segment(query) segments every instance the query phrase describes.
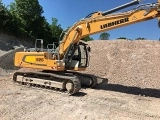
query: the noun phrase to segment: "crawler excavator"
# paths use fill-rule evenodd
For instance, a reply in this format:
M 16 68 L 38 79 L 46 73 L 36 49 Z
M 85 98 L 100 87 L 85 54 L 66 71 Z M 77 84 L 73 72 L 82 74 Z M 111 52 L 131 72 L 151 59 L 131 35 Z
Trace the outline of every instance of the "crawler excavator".
M 90 87 L 96 86 L 97 82 L 96 77 L 92 75 L 88 74 L 84 74 L 76 71 L 85 71 L 89 64 L 89 55 L 90 47 L 84 42 L 80 40 L 87 36 L 98 33 L 114 29 L 128 25 L 136 23 L 141 22 L 160 17 L 160 0 L 158 2 L 139 5 L 135 8 L 131 10 L 123 12 L 116 12 L 127 7 L 133 6 L 134 5 L 139 4 L 140 0 L 133 0 L 133 1 L 107 11 L 103 12 L 94 12 L 88 15 L 84 18 L 74 24 L 65 34 L 63 38 L 60 42 L 58 47 L 55 48 L 54 44 L 49 44 L 45 50 L 43 47 L 43 39 L 37 39 L 35 43 L 35 49 L 27 49 L 23 52 L 17 52 L 15 55 L 14 62 L 15 66 L 27 68 L 33 68 L 40 69 L 40 71 L 28 72 L 15 72 L 13 76 L 14 82 L 20 83 L 24 85 L 30 85 L 34 86 L 52 88 L 57 89 L 61 91 L 65 91 L 71 95 L 77 93 L 81 89 L 81 85 L 86 85 Z M 40 43 L 40 46 L 37 44 Z M 159 23 L 160 26 L 160 22 Z

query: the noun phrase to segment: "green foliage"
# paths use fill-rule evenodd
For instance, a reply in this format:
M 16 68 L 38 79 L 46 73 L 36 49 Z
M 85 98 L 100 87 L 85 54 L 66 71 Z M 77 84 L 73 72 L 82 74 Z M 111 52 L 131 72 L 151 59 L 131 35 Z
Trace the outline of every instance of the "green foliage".
M 52 18 L 52 24 L 50 26 L 52 34 L 52 39 L 55 40 L 53 41 L 58 43 L 59 39 L 60 36 L 63 30 L 64 29 L 62 29 L 60 24 L 58 24 L 58 19 L 54 18 Z
M 109 40 L 110 34 L 106 32 L 102 32 L 104 33 L 101 33 L 99 39 L 102 40 Z
M 10 33 L 24 39 L 28 40 L 43 39 L 44 39 L 44 44 L 52 43 L 54 42 L 58 42 L 59 37 L 61 33 L 63 30 L 60 24 L 58 24 L 58 19 L 54 18 L 52 18 L 52 23 L 50 24 L 47 22 L 44 16 L 42 16 L 43 10 L 42 5 L 41 7 L 38 1 L 39 0 L 13 0 L 15 1 L 10 4 L 10 9 L 8 9 L 3 5 L 2 0 L 0 0 L 0 30 L 3 31 Z
M 8 32 L 14 34 L 16 30 L 18 29 L 17 26 L 17 22 L 15 18 L 14 19 L 14 15 L 13 17 L 9 11 L 8 11 L 7 7 L 4 6 L 1 0 L 0 3 L 0 30 L 3 31 Z M 15 27 L 16 29 L 14 29 Z
M 44 12 L 42 7 L 39 3 L 38 0 L 13 0 L 15 1 L 11 3 L 9 9 L 3 5 L 2 1 L 0 0 L 0 30 L 3 31 L 10 33 L 26 40 L 34 40 L 35 42 L 35 39 L 44 39 L 44 44 L 52 43 L 54 42 L 58 42 L 59 40 L 59 38 L 63 30 L 60 24 L 58 24 L 58 19 L 54 18 L 52 18 L 52 23 L 50 24 L 47 22 L 44 16 L 42 16 L 43 11 Z M 82 39 L 85 41 L 89 41 L 94 39 L 92 38 L 91 38 L 88 36 Z M 69 28 L 65 31 L 66 33 Z
M 119 39 L 128 39 L 125 37 L 118 37 L 120 38 L 116 38 Z
M 26 37 L 35 39 L 36 38 L 43 38 L 43 33 L 44 29 L 43 27 L 45 26 L 43 26 L 46 22 L 44 17 L 42 16 L 43 10 L 41 6 L 39 4 L 38 0 L 15 0 L 15 2 L 13 2 L 10 6 L 10 12 L 19 22 L 18 27 L 19 25 L 21 36 L 26 36 Z
M 94 39 L 88 36 L 86 38 L 85 36 L 82 40 L 86 42 L 91 41 Z
M 0 29 L 2 30 L 6 29 L 4 28 L 6 24 L 6 22 L 7 22 L 9 17 L 7 8 L 3 5 L 2 1 L 0 1 Z
M 139 37 L 137 38 L 135 39 L 137 40 L 148 40 L 145 38 Z

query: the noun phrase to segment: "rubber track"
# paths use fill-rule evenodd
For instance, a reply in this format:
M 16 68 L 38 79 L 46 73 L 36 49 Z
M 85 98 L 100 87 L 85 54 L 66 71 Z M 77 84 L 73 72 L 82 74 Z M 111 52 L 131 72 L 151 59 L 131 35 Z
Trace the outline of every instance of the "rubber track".
M 52 73 L 38 72 L 15 72 L 13 76 L 13 81 L 19 83 L 19 81 L 16 81 L 17 78 L 17 74 L 18 75 L 24 76 L 33 75 L 33 79 L 35 77 L 40 77 L 41 79 L 42 75 L 44 77 L 48 76 L 46 77 L 52 77 L 61 79 L 65 81 L 66 83 L 68 80 L 74 84 L 74 89 L 72 93 L 69 93 L 69 95 L 72 95 L 78 92 L 79 92 L 79 91 L 81 88 L 81 84 L 78 78 L 79 77 L 77 77 L 73 75 L 64 75 L 63 73 L 63 75 Z M 53 89 L 59 90 L 57 91 L 64 92 L 64 91 L 63 89 L 55 88 Z M 45 85 L 41 85 L 39 86 L 43 86 L 44 89 Z M 47 89 L 50 87 L 46 87 Z M 52 87 L 50 88 L 52 89 L 54 88 Z M 33 82 L 32 84 L 34 84 Z M 37 85 L 36 83 L 35 85 Z M 44 80 L 45 82 L 45 79 Z

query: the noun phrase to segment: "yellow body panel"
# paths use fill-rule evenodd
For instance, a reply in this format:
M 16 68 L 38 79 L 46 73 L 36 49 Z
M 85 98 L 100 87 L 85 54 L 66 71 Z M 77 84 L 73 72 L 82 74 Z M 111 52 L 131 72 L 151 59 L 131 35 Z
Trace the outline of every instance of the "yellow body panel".
M 48 57 L 47 57 L 45 52 L 17 52 L 15 55 L 14 63 L 16 67 L 17 66 L 21 67 L 36 68 L 46 70 L 61 71 L 65 70 L 64 69 L 64 64 L 60 61 L 55 60 Z
M 35 63 L 36 61 L 36 57 L 34 56 L 27 56 L 25 59 L 26 63 L 27 62 Z
M 45 70 L 61 71 L 64 71 L 65 69 L 64 63 L 61 61 L 55 60 L 50 58 L 45 55 L 49 53 L 43 52 L 18 52 L 15 54 L 14 65 L 19 67 L 34 68 Z M 68 70 L 81 71 L 87 70 L 86 69 L 86 67 L 81 68 L 77 67 L 71 67 L 73 68 L 68 68 Z M 50 56 L 49 54 L 48 56 Z

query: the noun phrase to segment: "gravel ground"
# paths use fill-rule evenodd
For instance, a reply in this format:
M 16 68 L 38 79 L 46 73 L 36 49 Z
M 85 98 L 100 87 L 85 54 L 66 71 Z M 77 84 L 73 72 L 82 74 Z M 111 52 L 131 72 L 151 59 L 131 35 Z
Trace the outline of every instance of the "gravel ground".
M 0 68 L 0 116 L 1 120 L 53 120 L 64 120 L 68 119 L 73 120 L 104 120 L 108 119 L 117 120 L 160 120 L 160 85 L 159 81 L 160 77 L 160 41 L 136 41 L 119 40 L 115 41 L 96 41 L 88 42 L 92 49 L 90 56 L 90 65 L 85 72 L 96 75 L 98 78 L 98 84 L 95 89 L 83 88 L 80 91 L 76 96 L 69 96 L 63 93 L 58 93 L 54 91 L 17 85 L 12 82 L 12 77 L 13 71 L 6 75 L 6 70 L 16 70 L 11 64 L 14 60 L 10 57 L 15 54 L 12 52 L 5 56 L 5 62 L 2 63 L 2 57 L 0 57 L 1 61 Z M 24 71 L 29 69 L 20 69 Z
M 153 97 L 146 97 L 137 95 L 122 93 L 124 92 L 118 92 L 106 90 L 85 88 L 81 89 L 80 93 L 75 96 L 69 96 L 63 93 L 58 93 L 52 90 L 48 90 L 29 87 L 18 85 L 11 82 L 12 78 L 11 76 L 7 78 L 0 78 L 0 116 L 1 120 L 67 120 L 76 120 L 113 120 L 160 120 L 160 99 Z

